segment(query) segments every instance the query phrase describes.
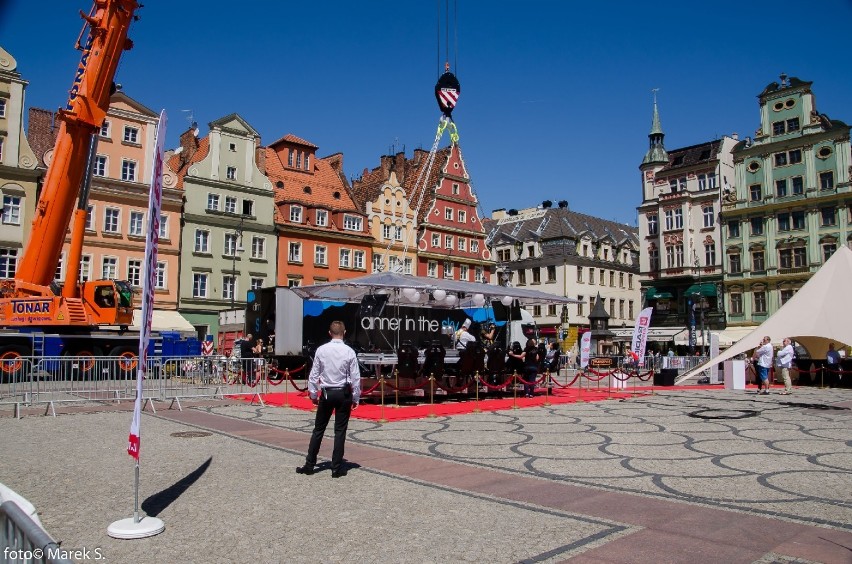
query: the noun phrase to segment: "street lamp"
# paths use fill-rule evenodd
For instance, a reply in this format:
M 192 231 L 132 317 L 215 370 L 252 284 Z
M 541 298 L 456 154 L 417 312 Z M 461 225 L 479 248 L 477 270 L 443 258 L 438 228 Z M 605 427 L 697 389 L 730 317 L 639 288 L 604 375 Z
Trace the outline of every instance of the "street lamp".
M 700 263 L 698 253 L 694 250 L 694 261 L 698 274 L 698 291 L 692 294 L 693 300 L 693 308 L 698 308 L 700 317 L 700 327 L 702 343 L 701 346 L 702 355 L 704 354 L 706 345 L 706 339 L 704 321 L 704 297 L 702 293 L 701 272 Z
M 241 214 L 238 227 L 235 229 L 232 253 L 232 260 L 231 283 L 230 294 L 231 310 L 235 310 L 235 298 L 237 283 L 237 278 L 236 263 L 237 253 L 241 253 L 244 250 L 241 244 L 242 240 L 244 220 L 246 218 Z

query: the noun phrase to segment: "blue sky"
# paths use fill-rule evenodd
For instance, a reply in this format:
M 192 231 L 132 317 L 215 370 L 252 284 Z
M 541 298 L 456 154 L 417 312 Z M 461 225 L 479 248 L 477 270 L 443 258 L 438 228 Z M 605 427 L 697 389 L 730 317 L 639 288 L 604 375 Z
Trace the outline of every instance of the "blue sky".
M 449 10 L 457 14 L 457 38 L 450 36 L 451 63 L 463 89 L 454 115 L 461 137 L 460 143 L 484 215 L 495 209 L 533 206 L 545 199 L 566 199 L 573 210 L 634 225 L 641 192 L 638 167 L 647 148 L 652 110 L 652 89 L 656 87 L 667 149 L 672 149 L 712 140 L 726 134 L 753 135 L 760 123 L 756 95 L 782 72 L 813 82 L 819 112 L 852 124 L 852 82 L 849 35 L 844 31 L 852 20 L 852 0 L 825 0 L 816 4 L 788 1 L 649 2 L 487 1 L 458 0 Z M 320 156 L 342 151 L 347 176 L 357 176 L 393 148 L 430 148 L 440 114 L 432 92 L 439 73 L 436 1 L 325 1 L 301 2 L 213 0 L 190 2 L 148 0 L 130 34 L 136 46 L 123 57 L 117 79 L 127 94 L 156 111 L 165 108 L 169 115 L 168 146 L 175 147 L 190 110 L 205 135 L 208 122 L 236 112 L 260 132 L 264 144 L 291 132 L 318 145 Z M 28 82 L 27 105 L 53 109 L 64 103 L 79 57 L 73 46 L 82 25 L 76 11 L 88 11 L 92 3 L 84 0 L 47 1 L 0 0 L 0 44 L 17 58 L 19 70 Z M 446 58 L 442 35 L 440 62 Z

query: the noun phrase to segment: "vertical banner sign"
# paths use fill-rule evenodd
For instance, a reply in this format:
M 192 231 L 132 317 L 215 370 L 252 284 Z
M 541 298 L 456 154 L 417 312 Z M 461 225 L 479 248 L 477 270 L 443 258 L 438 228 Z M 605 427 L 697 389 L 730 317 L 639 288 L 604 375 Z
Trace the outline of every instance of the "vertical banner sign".
M 157 271 L 157 254 L 160 225 L 163 161 L 166 121 L 166 114 L 164 109 L 160 114 L 156 135 L 156 149 L 153 157 L 152 178 L 149 196 L 148 225 L 145 253 L 145 276 L 143 282 L 143 294 L 140 330 L 139 351 L 135 402 L 129 437 L 128 454 L 138 461 L 140 452 L 140 425 L 143 390 L 143 381 L 145 377 L 153 311 L 154 293 Z
M 588 331 L 582 335 L 580 343 L 580 358 L 581 368 L 585 369 L 588 366 L 591 346 L 591 331 Z
M 694 352 L 696 346 L 697 338 L 696 333 L 695 304 L 692 300 L 689 300 L 687 304 L 688 308 L 689 322 L 689 342 L 690 352 Z
M 631 346 L 631 350 L 635 352 L 638 356 L 639 366 L 643 366 L 646 350 L 646 346 L 649 327 L 653 309 L 651 306 L 641 311 L 635 322 Z

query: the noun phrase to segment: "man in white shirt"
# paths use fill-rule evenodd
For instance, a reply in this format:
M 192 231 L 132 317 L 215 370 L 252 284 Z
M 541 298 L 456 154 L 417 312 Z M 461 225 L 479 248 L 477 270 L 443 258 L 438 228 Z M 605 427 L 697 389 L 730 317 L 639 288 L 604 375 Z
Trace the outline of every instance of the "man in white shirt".
M 309 475 L 314 473 L 314 468 L 325 431 L 333 411 L 335 415 L 334 433 L 335 437 L 331 466 L 332 478 L 338 478 L 347 474 L 342 466 L 347 429 L 351 411 L 357 408 L 360 400 L 360 373 L 355 351 L 342 341 L 345 334 L 345 325 L 340 321 L 333 321 L 330 326 L 329 333 L 331 341 L 317 348 L 308 381 L 308 390 L 310 398 L 317 407 L 315 426 L 310 442 L 305 464 L 297 469 L 297 473 Z
M 752 358 L 757 362 L 758 388 L 758 394 L 768 395 L 770 382 L 769 379 L 769 372 L 772 365 L 773 355 L 773 349 L 771 344 L 771 340 L 769 336 L 765 336 L 762 340 L 760 345 L 754 352 Z M 764 389 L 761 393 L 761 385 Z
M 779 368 L 780 366 L 782 378 L 784 382 L 785 390 L 780 394 L 785 395 L 790 395 L 792 392 L 792 388 L 790 374 L 790 370 L 795 353 L 790 338 L 785 338 L 783 341 L 783 348 L 778 352 L 777 359 Z
M 456 338 L 456 344 L 455 349 L 462 350 L 466 349 L 468 343 L 476 342 L 476 337 L 469 332 L 470 327 L 472 323 L 470 319 L 465 319 L 464 323 L 457 333 Z

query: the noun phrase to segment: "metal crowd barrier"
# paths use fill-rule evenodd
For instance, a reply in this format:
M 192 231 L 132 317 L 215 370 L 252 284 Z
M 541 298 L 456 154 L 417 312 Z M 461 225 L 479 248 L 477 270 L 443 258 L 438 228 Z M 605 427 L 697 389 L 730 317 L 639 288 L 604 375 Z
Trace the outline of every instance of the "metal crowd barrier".
M 45 405 L 45 413 L 54 413 L 56 404 L 116 402 L 134 400 L 136 395 L 138 360 L 115 357 L 63 357 L 20 358 L 0 361 L 0 409 L 10 406 L 18 417 L 22 407 Z M 262 358 L 239 361 L 225 357 L 193 357 L 149 358 L 143 383 L 142 397 L 146 404 L 155 401 L 168 401 L 180 408 L 180 400 L 192 398 L 218 398 L 243 395 L 258 396 L 268 392 L 269 364 Z
M 21 563 L 33 563 L 71 564 L 71 560 L 64 558 L 64 552 L 45 530 L 40 526 L 13 501 L 6 501 L 0 505 L 0 550 L 4 550 L 2 561 L 14 564 Z

